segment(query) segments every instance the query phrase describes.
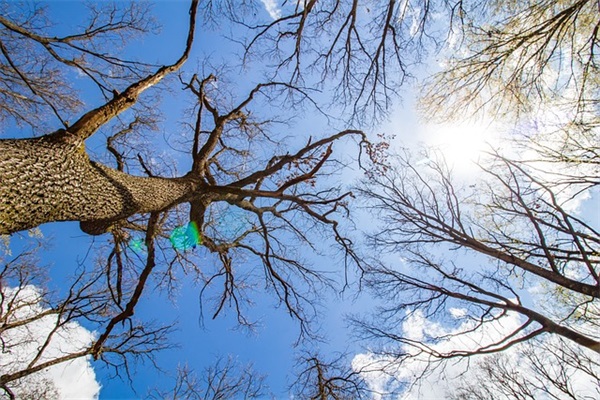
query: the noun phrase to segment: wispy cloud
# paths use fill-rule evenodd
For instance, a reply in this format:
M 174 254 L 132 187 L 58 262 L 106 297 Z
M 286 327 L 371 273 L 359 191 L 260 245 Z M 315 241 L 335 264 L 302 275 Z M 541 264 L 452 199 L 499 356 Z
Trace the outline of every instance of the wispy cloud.
M 281 10 L 277 4 L 278 3 L 274 0 L 261 0 L 266 10 L 270 16 L 273 20 L 279 19 L 281 16 Z

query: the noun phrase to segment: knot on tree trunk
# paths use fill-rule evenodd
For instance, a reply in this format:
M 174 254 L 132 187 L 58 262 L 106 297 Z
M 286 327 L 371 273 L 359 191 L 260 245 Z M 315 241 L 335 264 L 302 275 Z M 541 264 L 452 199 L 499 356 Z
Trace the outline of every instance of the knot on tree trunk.
M 80 229 L 85 233 L 92 235 L 100 235 L 109 232 L 114 225 L 116 221 L 99 220 L 94 221 L 80 221 Z

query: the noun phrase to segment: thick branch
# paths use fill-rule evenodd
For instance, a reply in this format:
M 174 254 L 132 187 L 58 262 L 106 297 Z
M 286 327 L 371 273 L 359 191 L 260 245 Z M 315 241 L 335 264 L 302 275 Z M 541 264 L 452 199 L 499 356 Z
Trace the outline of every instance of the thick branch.
M 196 15 L 198 0 L 192 0 L 189 13 L 190 15 L 188 35 L 185 49 L 181 57 L 174 64 L 162 67 L 153 74 L 131 85 L 125 90 L 107 103 L 85 114 L 69 128 L 65 131 L 60 131 L 60 136 L 73 143 L 79 143 L 91 136 L 103 125 L 136 103 L 142 92 L 158 83 L 167 75 L 181 68 L 189 56 L 193 43 L 196 21 Z

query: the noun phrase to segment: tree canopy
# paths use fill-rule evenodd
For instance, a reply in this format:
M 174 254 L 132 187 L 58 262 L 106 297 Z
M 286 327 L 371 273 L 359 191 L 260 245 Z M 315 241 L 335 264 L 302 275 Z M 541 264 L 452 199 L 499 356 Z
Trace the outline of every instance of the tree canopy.
M 192 1 L 174 17 L 185 29 L 167 38 L 170 43 L 148 50 L 140 40 L 160 42 L 160 18 L 146 2 L 90 3 L 74 23 L 58 19 L 52 4 L 0 2 L 0 121 L 6 128 L 0 139 L 0 235 L 8 241 L 0 272 L 1 352 L 24 352 L 22 357 L 0 365 L 0 386 L 8 397 L 54 395 L 51 384 L 44 394 L 21 391 L 30 379 L 47 379 L 48 368 L 74 360 L 100 360 L 120 376 L 133 376 L 132 361 L 153 360 L 157 351 L 171 348 L 174 325 L 140 319 L 135 313 L 152 292 L 160 290 L 175 298 L 181 275 L 197 283 L 201 313 L 215 318 L 230 309 L 240 326 L 254 327 L 249 311 L 258 292 L 267 292 L 298 325 L 297 343 L 309 349 L 300 355 L 292 389 L 301 397 L 320 399 L 368 398 L 409 391 L 454 360 L 473 360 L 472 373 L 503 381 L 496 385 L 476 385 L 465 379 L 452 389 L 454 398 L 582 396 L 565 376 L 576 376 L 589 383 L 598 381 L 600 270 L 600 237 L 594 214 L 581 206 L 598 195 L 600 156 L 598 126 L 598 9 L 595 1 L 340 1 Z M 494 119 L 508 131 L 506 141 L 490 145 L 471 177 L 459 177 L 441 149 L 406 149 L 402 144 L 410 132 L 378 132 L 409 90 L 415 92 L 425 120 L 454 121 L 474 116 Z M 11 240 L 30 230 L 30 246 L 49 241 L 36 235 L 47 223 L 75 221 L 88 237 L 97 261 L 85 260 L 58 290 L 31 246 L 11 255 Z M 152 396 L 229 397 L 257 398 L 268 393 L 261 374 L 223 357 L 198 379 L 188 367 L 180 367 L 173 388 L 155 388 Z M 380 299 L 382 306 L 351 317 L 357 336 L 369 351 L 360 357 L 320 355 L 316 350 L 323 311 L 320 301 L 348 287 L 369 304 Z M 56 342 L 86 325 L 97 333 L 57 354 Z M 512 357 L 519 359 L 536 377 L 513 373 Z M 544 368 L 546 361 L 562 365 L 559 374 Z M 418 325 L 433 327 L 429 332 L 415 332 Z

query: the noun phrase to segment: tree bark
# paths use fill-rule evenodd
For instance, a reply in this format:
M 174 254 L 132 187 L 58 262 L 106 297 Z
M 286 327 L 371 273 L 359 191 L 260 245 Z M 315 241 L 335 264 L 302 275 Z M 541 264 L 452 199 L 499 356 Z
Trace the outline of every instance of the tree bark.
M 115 222 L 137 213 L 157 212 L 190 199 L 195 190 L 195 184 L 190 178 L 161 178 L 139 177 L 127 174 L 90 160 L 83 145 L 65 139 L 64 132 L 60 131 L 38 138 L 0 140 L 0 234 L 6 234 L 35 227 L 43 223 L 57 221 L 80 221 L 82 230 L 91 234 L 102 234 Z
M 132 84 L 121 94 L 101 106 L 86 113 L 70 127 L 39 138 L 0 140 L 0 234 L 7 234 L 35 227 L 45 222 L 62 221 L 80 221 L 82 230 L 91 234 L 102 234 L 115 222 L 137 213 L 158 212 L 184 201 L 192 195 L 195 186 L 192 180 L 187 178 L 145 178 L 132 176 L 90 161 L 85 151 L 84 141 L 91 136 L 103 125 L 135 104 L 140 94 L 160 81 L 167 75 L 179 69 L 186 61 L 191 50 L 194 36 L 198 0 L 192 0 L 189 12 L 190 16 L 188 34 L 184 52 L 174 64 L 162 67 L 150 75 Z

